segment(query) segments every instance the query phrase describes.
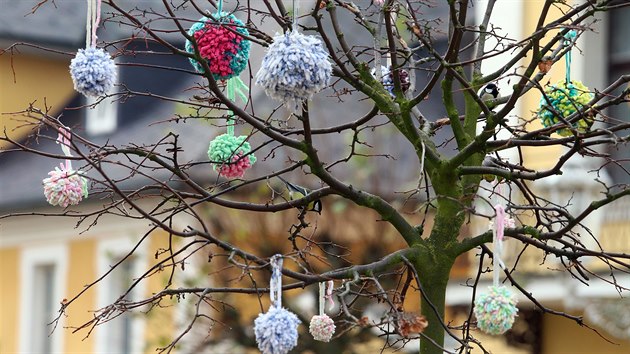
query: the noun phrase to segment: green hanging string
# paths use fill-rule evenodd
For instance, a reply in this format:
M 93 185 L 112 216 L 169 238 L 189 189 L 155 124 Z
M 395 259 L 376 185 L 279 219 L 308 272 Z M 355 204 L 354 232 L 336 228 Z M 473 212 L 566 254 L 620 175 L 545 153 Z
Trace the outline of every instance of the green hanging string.
M 572 55 L 571 48 L 569 48 L 569 49 L 565 56 L 565 64 L 566 78 L 566 82 L 567 86 L 570 84 L 571 80 L 570 76 L 571 66 Z M 564 37 L 564 46 L 567 47 L 571 47 L 578 33 L 574 30 L 570 30 Z
M 239 77 L 235 77 L 228 80 L 226 89 L 227 97 L 230 101 L 236 102 L 237 95 L 245 104 L 248 100 L 248 95 L 249 89 Z M 227 133 L 230 135 L 234 135 L 234 126 L 236 123 L 232 118 L 234 115 L 233 111 L 228 111 L 227 126 Z
M 217 11 L 219 15 L 221 14 L 223 6 L 223 0 L 219 0 L 217 6 Z

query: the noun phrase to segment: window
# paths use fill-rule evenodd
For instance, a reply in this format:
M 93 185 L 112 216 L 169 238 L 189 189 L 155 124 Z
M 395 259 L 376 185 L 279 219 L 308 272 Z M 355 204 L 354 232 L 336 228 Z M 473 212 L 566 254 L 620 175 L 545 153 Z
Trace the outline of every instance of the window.
M 144 337 L 144 321 L 140 312 L 126 312 L 98 326 L 95 333 L 96 353 L 111 353 L 122 354 L 141 353 L 143 349 Z M 121 263 L 98 284 L 97 293 L 98 308 L 102 308 L 112 304 L 122 295 L 126 292 L 129 287 L 142 273 L 146 266 L 146 262 L 142 244 L 137 251 Z M 104 274 L 125 257 L 136 244 L 130 238 L 119 238 L 117 239 L 108 239 L 100 241 L 98 245 L 97 268 L 99 276 Z M 128 300 L 137 300 L 143 296 L 145 288 L 142 281 L 124 298 Z
M 30 247 L 23 250 L 21 255 L 20 274 L 21 281 L 20 292 L 21 301 L 20 308 L 20 352 L 44 354 L 62 352 L 62 347 L 64 319 L 62 315 L 53 333 L 54 326 L 49 324 L 58 314 L 64 294 L 66 286 L 67 249 L 64 244 L 45 247 Z
M 55 309 L 56 310 L 53 297 L 55 286 L 54 281 L 56 268 L 54 264 L 41 264 L 35 266 L 34 270 L 33 283 L 34 296 L 32 296 L 32 315 L 31 319 L 32 327 L 32 332 L 31 351 L 36 353 L 47 354 L 52 353 L 52 339 L 48 335 L 51 330 L 48 325 L 54 318 Z
M 128 354 L 132 352 L 132 339 L 134 335 L 132 323 L 132 313 L 126 312 L 107 323 L 106 336 L 106 342 L 108 343 L 110 352 L 118 354 Z M 128 258 L 115 269 L 105 280 L 109 299 L 117 299 L 120 295 L 125 293 L 133 281 L 132 271 L 134 262 L 134 258 Z M 133 291 L 124 298 L 130 300 L 134 299 L 134 293 Z M 119 259 L 115 259 L 117 262 Z
M 626 74 L 630 72 L 630 42 L 627 38 L 627 35 L 630 31 L 630 23 L 627 18 L 630 18 L 630 8 L 613 9 L 609 14 L 609 63 L 608 82 L 611 83 L 622 75 Z M 608 171 L 612 178 L 614 183 L 622 183 L 626 184 L 630 183 L 630 177 L 626 171 L 630 171 L 630 151 L 627 144 L 619 144 L 615 149 L 614 146 L 610 152 L 613 158 L 619 161 L 619 165 L 610 164 Z M 630 122 L 630 103 L 627 102 L 610 108 L 609 113 L 610 125 L 618 124 L 621 121 Z M 626 135 L 630 132 L 626 131 L 617 133 L 620 135 Z M 623 85 L 620 89 L 615 92 L 618 93 L 627 86 Z
M 91 136 L 103 135 L 112 133 L 116 130 L 117 126 L 118 103 L 115 99 L 116 97 L 97 98 L 88 97 L 86 103 L 88 106 L 86 112 L 86 119 L 85 126 L 87 134 Z M 118 70 L 117 79 L 120 74 L 120 70 Z M 91 106 L 97 103 L 95 106 Z

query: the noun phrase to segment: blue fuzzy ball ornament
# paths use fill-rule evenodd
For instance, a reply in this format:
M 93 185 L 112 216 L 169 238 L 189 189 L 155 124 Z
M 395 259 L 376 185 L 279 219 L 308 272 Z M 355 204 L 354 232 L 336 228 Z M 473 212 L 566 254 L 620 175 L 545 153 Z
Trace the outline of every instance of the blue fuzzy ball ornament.
M 70 71 L 75 90 L 86 96 L 93 97 L 99 97 L 108 93 L 112 88 L 116 80 L 116 67 L 110 55 L 102 49 L 94 47 L 84 49 L 80 49 L 76 55 L 71 61 L 70 67 Z
M 300 111 L 302 101 L 310 98 L 328 85 L 332 72 L 332 66 L 328 59 L 328 54 L 320 40 L 313 36 L 304 35 L 295 30 L 285 34 L 274 37 L 274 42 L 270 45 L 259 70 L 256 75 L 256 84 L 264 87 L 267 94 L 272 98 L 283 102 L 289 111 L 293 113 Z
M 254 331 L 259 350 L 264 354 L 286 354 L 297 345 L 298 335 L 297 327 L 301 322 L 295 314 L 281 307 L 272 306 L 267 313 L 261 314 L 255 319 Z
M 515 320 L 518 310 L 516 306 L 517 302 L 510 290 L 503 286 L 490 286 L 487 292 L 480 295 L 475 301 L 475 305 L 473 310 L 478 322 L 478 327 L 484 332 L 495 335 L 503 334 L 511 328 Z

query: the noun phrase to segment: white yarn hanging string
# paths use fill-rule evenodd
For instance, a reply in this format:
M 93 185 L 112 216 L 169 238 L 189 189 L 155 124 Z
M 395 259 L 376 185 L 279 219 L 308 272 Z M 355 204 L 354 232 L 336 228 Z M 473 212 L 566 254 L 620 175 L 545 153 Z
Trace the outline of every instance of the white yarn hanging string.
M 102 0 L 87 0 L 86 32 L 86 48 L 92 47 L 96 47 L 97 37 L 97 29 L 100 22 L 101 16 L 101 8 Z
M 325 290 L 326 286 L 326 282 L 320 282 L 319 285 L 319 316 L 324 315 L 325 311 L 326 292 Z
M 382 78 L 381 59 L 381 46 L 382 30 L 384 18 L 384 10 L 379 8 L 379 15 L 378 19 L 376 35 L 374 37 L 374 69 L 375 73 L 374 75 L 376 80 L 380 82 Z
M 281 271 L 283 263 L 283 259 L 281 255 L 277 254 L 271 257 L 270 263 L 272 270 L 272 274 L 270 282 L 270 297 L 271 305 L 280 309 L 281 305 L 282 279 L 282 273 Z
M 503 247 L 503 243 L 505 224 L 505 216 L 506 218 L 504 207 L 500 204 L 495 205 L 496 218 L 494 223 L 493 232 L 493 284 L 495 287 L 499 286 L 499 282 L 500 272 L 506 267 L 502 259 Z
M 293 31 L 297 32 L 298 30 L 299 7 L 299 1 L 297 0 L 293 0 L 293 4 L 292 2 L 293 8 L 293 14 L 292 31 Z

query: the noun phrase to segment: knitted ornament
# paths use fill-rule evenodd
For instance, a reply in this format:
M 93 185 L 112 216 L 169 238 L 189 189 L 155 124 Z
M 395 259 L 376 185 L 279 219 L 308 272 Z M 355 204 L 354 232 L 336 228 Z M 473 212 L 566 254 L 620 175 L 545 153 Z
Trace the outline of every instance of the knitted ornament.
M 546 88 L 543 96 L 540 100 L 538 116 L 544 126 L 549 127 L 562 122 L 559 117 L 565 119 L 581 109 L 585 106 L 594 98 L 594 94 L 584 85 L 579 81 L 568 82 L 562 81 Z M 574 128 L 581 133 L 588 132 L 594 121 L 593 117 L 588 115 L 571 124 Z M 571 130 L 564 128 L 555 131 L 562 136 L 572 136 Z
M 203 17 L 189 28 L 188 34 L 195 39 L 199 52 L 200 56 L 207 60 L 208 66 L 215 80 L 226 80 L 239 75 L 247 66 L 251 44 L 244 36 L 248 36 L 249 33 L 243 22 L 231 14 L 220 11 L 213 15 L 214 19 Z M 197 72 L 203 72 L 203 68 L 200 62 L 193 58 L 189 58 L 189 60 Z M 185 46 L 185 50 L 190 53 L 195 54 L 193 43 L 187 39 Z
M 50 177 L 43 179 L 44 189 L 44 193 L 48 202 L 54 206 L 60 206 L 64 208 L 70 205 L 77 205 L 84 198 L 88 197 L 87 181 L 78 171 L 74 171 L 71 167 L 60 164 L 60 168 L 55 166 L 55 170 L 48 173 Z
M 311 318 L 309 326 L 309 331 L 315 340 L 325 342 L 329 342 L 333 335 L 336 328 L 334 322 L 324 311 L 324 307 L 325 299 L 328 298 L 332 303 L 332 288 L 333 286 L 332 281 L 329 281 L 329 293 L 325 292 L 326 283 L 322 282 L 319 285 L 319 315 L 316 315 Z
M 493 285 L 489 287 L 488 292 L 480 294 L 475 300 L 475 304 L 473 311 L 477 319 L 479 328 L 486 333 L 496 335 L 504 333 L 512 327 L 518 310 L 516 306 L 517 302 L 508 288 L 499 284 L 499 278 L 500 270 L 506 268 L 501 258 L 502 254 L 502 244 L 504 233 L 505 223 L 505 211 L 502 205 L 498 204 L 495 207 L 497 216 L 493 231 L 493 242 L 494 246 L 493 255 Z
M 264 354 L 286 354 L 297 345 L 298 334 L 297 327 L 301 322 L 294 313 L 293 313 L 281 307 L 281 291 L 282 287 L 281 278 L 282 259 L 280 255 L 274 255 L 271 260 L 271 266 L 273 270 L 270 285 L 270 297 L 272 305 L 267 313 L 261 314 L 255 319 L 254 327 L 255 337 L 260 351 Z
M 44 189 L 44 194 L 47 200 L 51 205 L 65 207 L 69 205 L 76 205 L 84 198 L 88 198 L 88 193 L 87 180 L 81 176 L 81 171 L 73 171 L 70 159 L 66 159 L 65 164 L 61 164 L 52 171 L 47 174 L 51 177 L 43 179 Z M 63 126 L 59 130 L 59 134 L 56 143 L 61 144 L 62 150 L 66 156 L 71 157 L 70 148 L 70 133 Z
M 474 313 L 477 318 L 477 324 L 480 329 L 486 333 L 496 335 L 503 334 L 512 327 L 518 310 L 516 306 L 517 302 L 509 290 L 504 286 L 490 286 L 487 292 L 482 294 L 475 300 Z
M 233 178 L 238 178 L 242 177 L 245 171 L 255 163 L 256 157 L 251 153 L 251 147 L 249 142 L 245 141 L 246 136 L 235 136 L 229 133 L 225 133 L 217 137 L 210 142 L 208 153 L 208 157 L 212 161 L 214 170 L 224 177 Z
M 336 328 L 333 320 L 327 315 L 323 314 L 324 315 L 316 315 L 312 317 L 309 326 L 309 331 L 315 340 L 325 342 L 329 342 L 332 337 L 334 333 Z
M 98 97 L 107 94 L 112 88 L 116 80 L 116 68 L 114 62 L 109 55 L 103 49 L 91 47 L 86 49 L 80 49 L 74 58 L 71 60 L 70 69 L 71 76 L 74 84 L 74 89 L 86 96 L 93 97 Z
M 381 82 L 385 88 L 390 94 L 393 98 L 395 96 L 394 91 L 394 87 L 393 74 L 390 67 L 381 66 Z M 401 86 L 402 91 L 405 92 L 409 89 L 410 85 L 410 80 L 408 71 L 401 69 L 398 70 Z M 376 77 L 376 69 L 372 69 L 372 75 Z
M 97 38 L 96 33 L 100 17 L 101 0 L 87 0 L 88 6 L 88 12 L 86 30 L 86 49 L 80 49 L 76 55 L 72 60 L 69 68 L 75 90 L 86 96 L 93 97 L 98 97 L 107 94 L 112 88 L 116 80 L 117 73 L 114 62 L 108 53 L 101 49 L 96 47 L 96 42 Z
M 245 171 L 255 163 L 256 158 L 251 152 L 251 145 L 246 141 L 247 137 L 242 135 L 238 137 L 234 135 L 234 120 L 230 117 L 234 114 L 230 111 L 227 120 L 227 133 L 219 136 L 212 140 L 209 145 L 208 156 L 212 162 L 214 170 L 224 177 L 233 178 L 239 178 L 243 176 Z M 247 102 L 248 98 L 244 91 L 248 90 L 247 86 L 237 77 L 233 77 L 227 81 L 226 89 L 227 93 L 227 98 L 231 101 L 235 101 L 237 94 L 243 102 Z
M 284 103 L 285 107 L 292 113 L 300 111 L 303 100 L 307 100 L 327 86 L 331 77 L 332 67 L 328 59 L 328 54 L 320 40 L 313 36 L 303 35 L 296 30 L 297 26 L 293 26 L 294 30 L 285 34 L 274 37 L 274 42 L 270 45 L 259 70 L 256 75 L 256 83 L 264 88 L 268 96 Z
M 538 116 L 544 126 L 549 127 L 559 123 L 565 123 L 566 119 L 583 108 L 589 102 L 595 97 L 585 85 L 578 81 L 572 81 L 570 76 L 572 56 L 571 48 L 577 36 L 576 31 L 572 30 L 566 33 L 563 44 L 565 47 L 569 47 L 565 56 L 565 63 L 566 77 L 564 82 L 559 82 L 546 88 L 539 104 Z M 584 133 L 588 132 L 593 123 L 594 119 L 592 115 L 586 115 L 577 121 L 571 122 L 572 127 L 580 133 Z M 567 128 L 563 128 L 556 131 L 560 136 L 572 136 L 571 130 Z

